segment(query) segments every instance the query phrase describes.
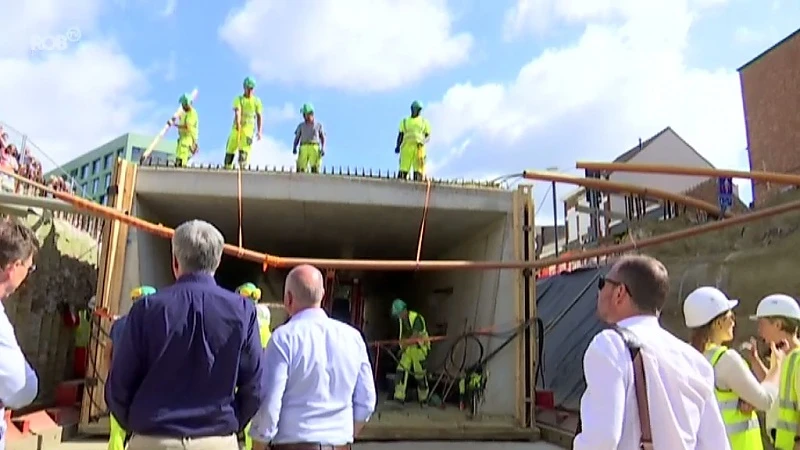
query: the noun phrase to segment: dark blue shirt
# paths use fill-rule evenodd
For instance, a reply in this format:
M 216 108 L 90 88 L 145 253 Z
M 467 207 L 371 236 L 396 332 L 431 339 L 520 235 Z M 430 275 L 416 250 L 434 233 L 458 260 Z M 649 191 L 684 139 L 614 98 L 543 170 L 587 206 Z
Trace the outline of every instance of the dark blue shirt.
M 114 344 L 112 364 L 105 393 L 108 409 L 128 432 L 144 435 L 174 437 L 224 436 L 241 431 L 257 411 L 263 399 L 262 378 L 262 354 L 255 306 L 252 301 L 219 287 L 211 276 L 194 274 L 181 277 L 175 284 L 134 303 L 128 315 L 119 341 Z
M 109 337 L 111 341 L 112 347 L 116 345 L 120 341 L 120 337 L 124 328 L 125 322 L 127 316 L 120 316 L 113 322 L 109 331 Z

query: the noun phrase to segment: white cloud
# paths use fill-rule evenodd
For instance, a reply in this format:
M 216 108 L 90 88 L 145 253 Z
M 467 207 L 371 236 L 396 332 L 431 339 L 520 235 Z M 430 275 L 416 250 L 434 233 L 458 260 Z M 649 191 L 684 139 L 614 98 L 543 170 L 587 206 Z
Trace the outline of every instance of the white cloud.
M 159 14 L 163 17 L 168 17 L 172 16 L 175 12 L 178 4 L 178 0 L 166 0 L 165 4 Z
M 113 41 L 93 40 L 90 33 L 98 17 L 101 2 L 97 0 L 78 0 L 70 2 L 61 2 L 54 0 L 32 0 L 27 2 L 3 2 L 5 33 L 0 48 L 0 120 L 26 135 L 40 149 L 47 153 L 38 155 L 46 169 L 54 167 L 50 160 L 63 163 L 118 135 L 137 128 L 138 119 L 151 106 L 143 100 L 149 86 L 144 75 Z M 71 28 L 80 28 L 81 38 L 62 50 L 30 52 L 31 36 L 55 36 Z M 16 135 L 18 144 L 22 136 Z
M 234 11 L 220 29 L 220 37 L 249 63 L 251 70 L 264 80 L 303 84 L 361 92 L 385 91 L 418 81 L 431 72 L 460 64 L 467 59 L 473 40 L 469 33 L 454 33 L 452 16 L 445 0 L 297 0 L 290 2 L 275 0 L 247 0 L 244 6 Z
M 264 135 L 262 140 L 253 143 L 250 155 L 250 165 L 253 166 L 292 170 L 295 166 L 296 156 L 292 154 L 291 149 L 289 145 L 269 135 Z M 222 165 L 224 160 L 225 154 L 224 149 L 220 148 L 209 150 L 201 147 L 200 152 L 196 157 L 191 160 L 191 164 L 203 164 Z
M 536 7 L 547 18 L 541 23 L 579 23 L 585 27 L 579 39 L 567 46 L 548 48 L 521 68 L 515 80 L 509 83 L 459 84 L 450 88 L 439 101 L 430 105 L 427 112 L 433 128 L 430 158 L 435 162 L 443 152 L 448 162 L 442 173 L 459 174 L 480 166 L 486 173 L 502 173 L 550 167 L 572 168 L 576 159 L 609 160 L 635 145 L 639 137 L 646 138 L 670 125 L 696 149 L 718 166 L 742 168 L 747 166 L 745 133 L 738 75 L 733 69 L 703 70 L 688 66 L 686 56 L 689 32 L 698 9 L 718 5 L 716 1 L 655 0 L 646 2 L 600 0 L 519 0 L 518 11 Z M 472 142 L 457 159 L 447 149 L 466 139 Z M 509 24 L 521 31 L 534 23 Z M 546 186 L 537 186 L 537 192 L 545 192 Z
M 300 116 L 299 109 L 293 104 L 288 102 L 279 107 L 272 106 L 264 109 L 264 119 L 265 125 L 268 124 L 274 125 L 295 119 L 300 120 Z

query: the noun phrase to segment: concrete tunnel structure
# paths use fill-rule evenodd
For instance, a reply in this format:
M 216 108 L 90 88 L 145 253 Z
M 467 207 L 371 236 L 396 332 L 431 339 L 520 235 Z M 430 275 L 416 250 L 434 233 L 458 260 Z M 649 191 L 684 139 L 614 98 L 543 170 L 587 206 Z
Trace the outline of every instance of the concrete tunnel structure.
M 415 260 L 426 194 L 426 184 L 388 179 L 295 173 L 243 171 L 242 175 L 243 247 L 282 256 Z M 364 331 L 368 340 L 397 339 L 397 324 L 389 316 L 390 302 L 397 297 L 405 299 L 410 307 L 424 315 L 431 335 L 459 336 L 468 331 L 493 327 L 508 332 L 522 321 L 519 311 L 519 270 L 488 270 L 484 271 L 366 272 L 355 274 L 362 282 L 365 302 Z M 435 183 L 431 188 L 421 259 L 515 260 L 512 214 L 514 190 Z M 132 215 L 171 228 L 193 218 L 211 222 L 221 230 L 227 242 L 238 246 L 238 188 L 236 171 L 142 166 L 138 169 Z M 173 282 L 169 241 L 133 228 L 129 230 L 122 293 L 142 283 L 160 287 Z M 520 382 L 522 362 L 516 345 L 511 344 L 498 353 L 488 365 L 489 375 L 482 412 L 510 424 L 519 422 L 517 408 Z M 275 302 L 281 300 L 285 272 L 272 269 L 264 273 L 259 265 L 225 257 L 217 275 L 218 283 L 233 290 L 239 283 L 258 279 Z M 450 342 L 434 343 L 428 366 L 432 368 L 440 367 L 450 350 Z M 482 339 L 486 355 L 506 340 L 507 335 Z M 468 353 L 468 365 L 478 360 L 476 345 L 458 351 Z M 120 311 L 127 311 L 131 302 L 123 297 Z

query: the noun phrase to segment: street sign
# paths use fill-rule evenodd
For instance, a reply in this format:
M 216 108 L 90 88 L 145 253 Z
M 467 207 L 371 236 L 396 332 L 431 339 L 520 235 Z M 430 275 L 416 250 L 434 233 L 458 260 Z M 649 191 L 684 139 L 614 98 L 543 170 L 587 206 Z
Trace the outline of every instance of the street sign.
M 720 208 L 724 211 L 732 207 L 733 205 L 733 185 L 731 177 L 720 177 L 718 180 L 718 194 L 719 204 Z

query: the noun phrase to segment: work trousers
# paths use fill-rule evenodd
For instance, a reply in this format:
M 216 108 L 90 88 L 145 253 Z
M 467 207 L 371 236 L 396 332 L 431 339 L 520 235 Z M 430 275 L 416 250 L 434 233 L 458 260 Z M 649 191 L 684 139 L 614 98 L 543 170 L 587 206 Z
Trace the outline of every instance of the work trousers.
M 128 445 L 128 450 L 238 450 L 239 447 L 236 435 L 232 434 L 227 436 L 195 438 L 183 438 L 165 437 L 134 435 L 131 439 Z
M 395 384 L 394 399 L 400 401 L 405 401 L 406 395 L 409 372 L 413 375 L 417 383 L 418 401 L 425 402 L 429 394 L 429 388 L 427 379 L 426 364 L 427 352 L 416 345 L 412 345 L 402 350 L 401 357 L 396 370 L 395 379 Z

